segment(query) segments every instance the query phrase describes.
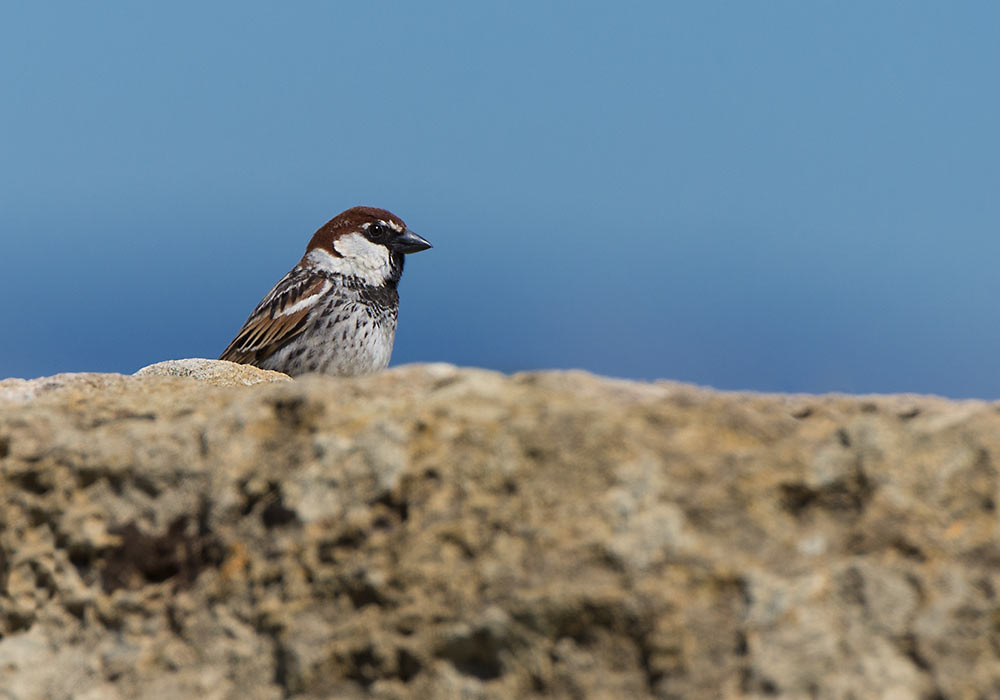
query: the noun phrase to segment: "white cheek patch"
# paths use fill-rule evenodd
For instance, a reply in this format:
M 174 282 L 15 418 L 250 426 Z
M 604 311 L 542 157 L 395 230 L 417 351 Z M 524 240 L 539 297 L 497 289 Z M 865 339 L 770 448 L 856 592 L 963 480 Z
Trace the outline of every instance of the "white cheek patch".
M 384 283 L 391 273 L 390 253 L 385 246 L 372 243 L 359 234 L 350 234 L 334 240 L 334 247 L 342 257 L 338 258 L 319 248 L 309 252 L 309 257 L 320 267 L 339 274 L 359 277 L 368 284 L 376 286 Z
M 339 238 L 334 241 L 334 248 L 345 258 L 354 261 L 357 265 L 374 273 L 381 273 L 383 277 L 388 274 L 390 263 L 388 249 L 383 245 L 373 243 L 360 234 L 353 233 Z

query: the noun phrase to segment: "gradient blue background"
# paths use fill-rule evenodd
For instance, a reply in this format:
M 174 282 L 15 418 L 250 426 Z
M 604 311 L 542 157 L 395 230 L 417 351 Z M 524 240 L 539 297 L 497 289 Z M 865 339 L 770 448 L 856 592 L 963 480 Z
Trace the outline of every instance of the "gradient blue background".
M 402 284 L 401 320 L 393 362 L 444 361 L 508 370 L 577 367 L 624 377 L 680 379 L 724 388 L 790 391 L 931 392 L 954 396 L 1000 397 L 1000 314 L 997 309 L 1000 238 L 1000 4 L 990 2 L 368 3 L 364 2 L 4 3 L 0 12 L 0 378 L 83 370 L 128 372 L 161 359 L 218 355 L 262 295 L 295 263 L 314 229 L 345 207 L 363 202 L 390 208 L 436 247 L 410 259 Z

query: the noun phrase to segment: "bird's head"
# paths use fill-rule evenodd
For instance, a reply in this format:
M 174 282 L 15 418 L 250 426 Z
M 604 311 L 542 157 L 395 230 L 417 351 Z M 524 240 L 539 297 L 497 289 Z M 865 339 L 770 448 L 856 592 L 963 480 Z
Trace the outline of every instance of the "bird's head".
M 408 229 L 401 219 L 387 210 L 364 206 L 357 206 L 340 213 L 317 230 L 308 244 L 304 260 L 330 269 L 341 274 L 353 275 L 372 285 L 380 285 L 387 282 L 395 283 L 401 275 L 405 255 L 425 250 L 432 247 L 428 241 Z

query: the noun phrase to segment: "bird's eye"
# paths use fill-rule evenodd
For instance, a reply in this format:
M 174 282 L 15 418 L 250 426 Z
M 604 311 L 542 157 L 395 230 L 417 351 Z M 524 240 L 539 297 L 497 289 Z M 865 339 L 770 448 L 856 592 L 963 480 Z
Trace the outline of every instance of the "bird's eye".
M 373 223 L 368 229 L 368 234 L 369 238 L 379 238 L 383 237 L 386 232 L 386 228 L 382 224 L 378 223 Z

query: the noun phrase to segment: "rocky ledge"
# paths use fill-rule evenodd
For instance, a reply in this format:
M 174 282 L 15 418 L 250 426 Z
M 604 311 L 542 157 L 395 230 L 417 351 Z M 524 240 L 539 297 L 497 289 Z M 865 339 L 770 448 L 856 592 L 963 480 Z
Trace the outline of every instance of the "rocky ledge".
M 737 698 L 987 698 L 1000 694 L 1000 544 L 997 509 L 1000 414 L 996 405 L 921 397 L 784 396 L 723 393 L 667 382 L 648 384 L 611 380 L 573 371 L 507 375 L 442 365 L 406 366 L 364 379 L 288 378 L 227 363 L 187 361 L 155 366 L 133 376 L 85 374 L 0 382 L 0 698 Z

